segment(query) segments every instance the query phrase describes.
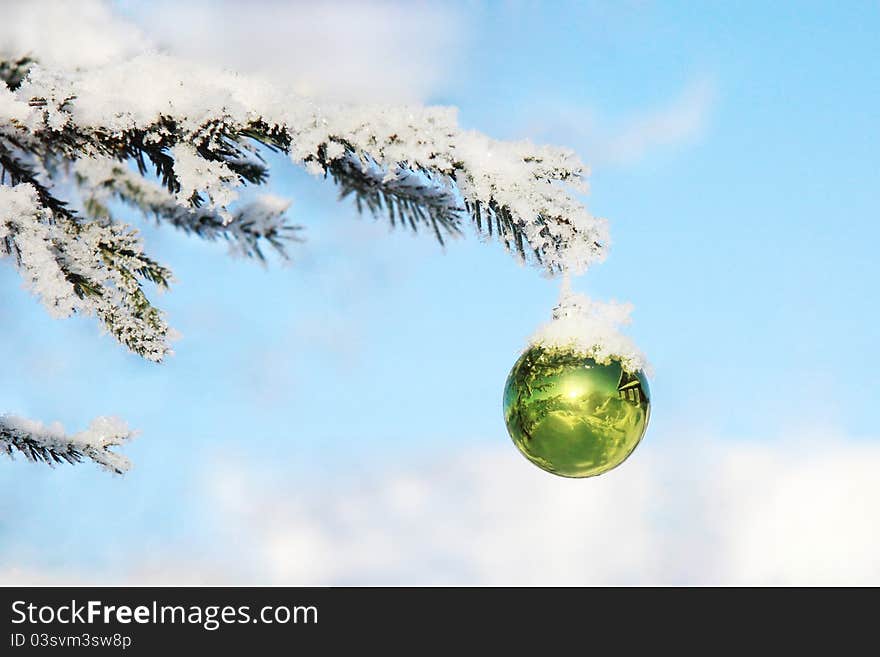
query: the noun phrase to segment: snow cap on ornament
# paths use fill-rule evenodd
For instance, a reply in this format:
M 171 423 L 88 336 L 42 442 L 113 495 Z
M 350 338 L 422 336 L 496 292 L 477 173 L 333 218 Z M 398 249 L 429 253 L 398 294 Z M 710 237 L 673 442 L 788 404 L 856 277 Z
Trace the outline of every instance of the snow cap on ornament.
M 631 338 L 622 333 L 620 328 L 631 323 L 630 316 L 633 309 L 632 304 L 628 303 L 594 301 L 585 295 L 573 292 L 567 277 L 563 281 L 559 301 L 552 313 L 552 320 L 539 328 L 529 339 L 529 347 L 536 346 L 551 348 L 567 349 L 579 355 L 593 359 L 599 364 L 607 364 L 615 360 L 620 362 L 624 370 L 630 373 L 644 371 L 651 375 L 651 370 L 646 358 Z

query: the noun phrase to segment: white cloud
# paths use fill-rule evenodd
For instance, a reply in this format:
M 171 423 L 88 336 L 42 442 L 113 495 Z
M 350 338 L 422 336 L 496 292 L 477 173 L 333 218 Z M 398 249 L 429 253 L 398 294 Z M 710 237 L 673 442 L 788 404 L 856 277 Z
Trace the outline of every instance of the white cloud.
M 245 539 L 238 562 L 261 564 L 246 576 L 262 581 L 290 583 L 559 584 L 713 583 L 728 584 L 880 584 L 880 483 L 875 474 L 880 464 L 880 445 L 847 441 L 808 445 L 802 443 L 724 443 L 695 457 L 674 449 L 660 455 L 648 446 L 618 470 L 594 480 L 581 481 L 553 478 L 521 460 L 513 449 L 472 453 L 457 461 L 383 476 L 341 489 L 302 490 L 301 484 L 260 484 L 267 479 L 258 473 L 220 471 L 211 478 L 209 497 L 216 500 L 231 534 Z
M 348 100 L 389 103 L 422 101 L 454 74 L 461 58 L 468 24 L 450 5 L 395 2 L 388 0 L 348 0 L 332 3 L 284 2 L 277 0 L 257 0 L 253 2 L 193 0 L 158 0 L 148 3 L 112 3 L 100 0 L 8 0 L 3 7 L 3 19 L 0 23 L 0 53 L 36 55 L 44 64 L 61 67 L 89 67 L 131 57 L 147 50 L 160 49 L 202 63 L 266 77 L 299 93 Z
M 719 528 L 725 552 L 719 558 L 725 569 L 724 575 L 734 581 L 780 583 L 841 584 L 880 583 L 880 482 L 876 475 L 880 461 L 880 445 L 870 443 L 822 446 L 812 440 L 775 450 L 751 446 L 729 454 L 719 469 L 719 476 L 709 489 L 719 515 L 724 516 Z
M 669 104 L 637 115 L 624 122 L 620 128 L 605 138 L 603 157 L 619 163 L 630 163 L 643 159 L 651 150 L 689 143 L 700 137 L 705 129 L 708 117 L 715 95 L 713 86 L 704 80 L 689 85 Z
M 250 575 L 261 581 L 296 583 L 409 583 L 561 583 L 581 581 L 637 581 L 651 577 L 655 566 L 647 517 L 651 487 L 643 465 L 634 465 L 635 476 L 624 486 L 620 477 L 595 480 L 587 489 L 576 482 L 553 478 L 520 461 L 510 447 L 499 454 L 476 452 L 456 461 L 407 472 L 393 473 L 340 490 L 324 489 L 316 495 L 297 486 L 258 488 L 259 475 L 240 472 L 236 478 L 221 470 L 210 482 L 226 524 L 236 536 L 246 535 L 246 559 L 261 566 Z M 615 534 L 628 537 L 625 543 L 616 542 Z M 230 492 L 229 481 L 237 482 Z
M 83 0 L 76 2 L 61 0 L 8 0 L 3 3 L 0 25 L 0 52 L 18 56 L 25 54 L 37 55 L 43 64 L 60 67 L 86 67 L 104 64 L 116 59 L 129 57 L 150 47 L 148 41 L 137 28 L 115 14 L 107 3 L 97 0 Z
M 716 96 L 715 85 L 705 78 L 690 83 L 673 98 L 664 104 L 610 120 L 599 117 L 593 108 L 557 104 L 550 108 L 544 107 L 527 122 L 528 131 L 544 140 L 569 144 L 589 162 L 594 164 L 627 165 L 635 164 L 657 152 L 697 142 L 707 128 Z
M 325 3 L 266 1 L 253 2 L 190 0 L 159 0 L 148 4 L 131 3 L 126 12 L 161 46 L 179 55 L 245 72 L 256 73 L 275 79 L 303 94 L 376 102 L 405 102 L 422 100 L 454 72 L 466 26 L 451 6 L 435 3 L 407 3 L 378 0 Z
M 880 443 L 854 440 L 804 440 L 768 443 L 713 441 L 661 446 L 649 439 L 626 464 L 606 475 L 592 480 L 566 480 L 545 474 L 524 461 L 511 446 L 462 454 L 459 459 L 353 477 L 332 477 L 308 482 L 231 459 L 209 468 L 197 514 L 214 526 L 207 536 L 188 537 L 198 548 L 188 542 L 143 554 L 132 551 L 123 572 L 59 572 L 58 580 L 138 583 L 329 584 L 880 584 L 880 479 Z M 3 582 L 53 582 L 55 576 L 26 564 L 0 573 Z

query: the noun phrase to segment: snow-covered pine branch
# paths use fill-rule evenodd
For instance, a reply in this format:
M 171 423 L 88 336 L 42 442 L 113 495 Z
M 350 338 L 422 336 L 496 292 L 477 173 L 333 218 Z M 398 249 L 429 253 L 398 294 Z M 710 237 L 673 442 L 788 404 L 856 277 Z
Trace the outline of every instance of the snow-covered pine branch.
M 171 278 L 170 271 L 143 254 L 140 242 L 135 232 L 122 224 L 79 219 L 65 210 L 55 211 L 44 201 L 40 189 L 30 182 L 19 182 L 13 186 L 0 186 L 0 255 L 12 256 L 27 285 L 43 302 L 53 317 L 66 317 L 78 312 L 97 316 L 112 335 L 126 347 L 150 360 L 160 361 L 169 350 L 170 331 L 160 312 L 151 305 L 140 286 L 145 279 L 166 288 Z
M 134 171 L 118 161 L 106 158 L 90 158 L 77 161 L 74 166 L 76 184 L 79 186 L 84 206 L 90 215 L 107 218 L 111 217 L 109 205 L 115 199 L 137 209 L 161 222 L 167 223 L 183 231 L 208 240 L 226 240 L 234 254 L 266 260 L 261 246 L 265 240 L 281 257 L 287 258 L 285 242 L 300 241 L 296 234 L 302 227 L 290 223 L 285 215 L 290 205 L 289 201 L 273 195 L 262 195 L 225 213 L 212 207 L 181 205 L 167 189 Z
M 101 190 L 190 232 L 212 238 L 223 237 L 241 245 L 243 253 L 260 254 L 259 241 L 264 238 L 278 249 L 299 228 L 285 223 L 282 212 L 236 206 L 239 186 L 265 183 L 269 173 L 258 146 L 280 150 L 313 173 L 330 177 L 362 207 L 414 228 L 424 224 L 440 238 L 458 233 L 464 217 L 469 216 L 478 230 L 497 237 L 524 260 L 532 258 L 550 271 L 581 271 L 603 257 L 608 240 L 605 222 L 591 216 L 572 193 L 583 188 L 583 164 L 568 150 L 496 141 L 456 126 L 454 109 L 326 106 L 229 73 L 212 71 L 161 55 L 144 55 L 128 61 L 81 71 L 53 71 L 20 56 L 4 69 L 13 72 L 5 88 L 0 88 L 0 165 L 11 184 L 31 183 L 45 212 L 70 218 L 69 201 L 55 196 L 52 185 L 71 183 L 82 187 L 85 200 L 74 224 L 84 216 L 112 225 L 107 206 L 99 201 Z M 162 188 L 149 178 L 154 170 Z M 260 219 L 251 222 L 248 210 Z
M 58 423 L 46 426 L 39 422 L 9 415 L 0 415 L 0 451 L 4 451 L 11 456 L 18 452 L 22 454 L 29 460 L 53 465 L 57 463 L 77 463 L 88 459 L 114 473 L 123 474 L 131 467 L 128 459 L 112 451 L 112 447 L 118 446 L 131 439 L 134 434 L 123 422 L 115 418 L 105 417 L 96 418 L 86 430 L 72 435 L 67 435 Z
M 605 221 L 590 215 L 575 194 L 585 190 L 585 167 L 570 150 L 516 142 L 504 142 L 458 127 L 455 108 L 359 106 L 320 102 L 283 91 L 263 81 L 211 69 L 164 55 L 146 54 L 91 67 L 67 68 L 40 64 L 39 52 L 6 52 L 0 43 L 0 243 L 0 256 L 11 256 L 27 284 L 57 318 L 77 313 L 95 315 L 120 343 L 148 360 L 161 361 L 170 351 L 171 330 L 147 296 L 148 283 L 163 289 L 172 281 L 171 272 L 146 254 L 137 233 L 114 215 L 116 205 L 126 205 L 198 237 L 227 240 L 233 252 L 264 259 L 264 244 L 285 255 L 288 242 L 298 239 L 301 229 L 287 219 L 289 201 L 268 195 L 244 203 L 238 196 L 243 185 L 265 185 L 270 171 L 263 157 L 267 149 L 286 154 L 292 163 L 336 183 L 342 197 L 353 197 L 359 210 L 387 217 L 392 226 L 429 229 L 439 241 L 460 234 L 465 223 L 503 243 L 520 261 L 536 263 L 550 273 L 581 272 L 604 257 L 609 240 Z

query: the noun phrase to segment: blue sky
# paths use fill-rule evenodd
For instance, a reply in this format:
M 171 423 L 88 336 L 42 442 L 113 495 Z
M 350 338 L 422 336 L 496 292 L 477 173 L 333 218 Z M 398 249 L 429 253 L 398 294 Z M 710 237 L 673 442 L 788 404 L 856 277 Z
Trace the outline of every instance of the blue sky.
M 390 76 L 403 100 L 410 78 L 420 101 L 458 106 L 461 124 L 500 138 L 524 138 L 574 147 L 593 168 L 588 207 L 611 222 L 613 247 L 608 261 L 573 282 L 578 291 L 635 303 L 632 333 L 655 367 L 653 416 L 646 438 L 628 463 L 609 475 L 620 490 L 639 486 L 647 469 L 670 504 L 650 514 L 685 514 L 698 488 L 679 468 L 696 454 L 778 448 L 779 466 L 834 443 L 877 445 L 877 276 L 880 117 L 880 10 L 875 3 L 741 3 L 511 3 L 407 7 L 381 4 L 376 11 L 399 15 L 431 37 L 427 51 L 412 54 L 424 70 L 404 69 L 392 45 L 377 46 L 386 66 L 372 71 L 379 89 Z M 0 269 L 4 302 L 0 308 L 0 409 L 80 429 L 96 414 L 120 415 L 143 433 L 126 450 L 136 468 L 122 479 L 88 466 L 51 470 L 19 461 L 0 461 L 4 481 L 0 507 L 0 566 L 95 580 L 151 579 L 130 562 L 157 553 L 165 578 L 176 578 L 169 552 L 224 561 L 218 539 L 243 531 L 212 512 L 205 484 L 235 465 L 260 480 L 263 503 L 284 507 L 293 495 L 323 508 L 364 481 L 385 481 L 390 471 L 418 476 L 473 453 L 505 453 L 495 479 L 548 477 L 514 455 L 500 412 L 502 383 L 528 335 L 549 316 L 559 285 L 472 236 L 441 250 L 429 236 L 392 232 L 335 200 L 335 189 L 277 160 L 271 188 L 294 199 L 292 214 L 307 227 L 307 243 L 293 246 L 294 264 L 261 266 L 227 257 L 224 248 L 145 224 L 142 231 L 152 253 L 171 266 L 180 282 L 158 301 L 182 336 L 175 356 L 159 367 L 123 352 L 88 319 L 51 321 L 6 262 Z M 384 570 L 387 581 L 427 581 L 443 561 L 442 545 L 410 559 L 411 571 Z M 155 15 L 122 2 L 120 7 L 159 41 L 173 12 L 158 2 Z M 346 571 L 329 570 L 326 581 L 376 582 L 373 566 L 353 560 Z M 621 569 L 617 581 L 660 581 L 654 572 Z M 450 572 L 449 581 L 483 582 L 475 566 Z M 696 530 L 683 549 L 695 557 L 710 549 Z M 242 572 L 269 581 L 289 581 L 250 565 Z M 256 547 L 235 556 L 238 564 L 266 556 Z M 436 502 L 448 480 L 427 478 Z M 584 497 L 595 482 L 585 480 L 567 494 Z M 857 534 L 867 550 L 880 536 Z M 216 8 L 220 16 L 236 12 L 234 2 Z M 721 566 L 704 577 L 727 580 Z M 350 5 L 326 10 L 344 17 Z M 835 474 L 845 479 L 849 460 Z

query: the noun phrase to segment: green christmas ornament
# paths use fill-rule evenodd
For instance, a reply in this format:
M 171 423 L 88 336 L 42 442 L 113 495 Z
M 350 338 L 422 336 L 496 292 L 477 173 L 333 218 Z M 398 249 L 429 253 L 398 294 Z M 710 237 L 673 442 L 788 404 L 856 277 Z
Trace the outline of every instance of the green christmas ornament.
M 504 393 L 504 418 L 511 438 L 523 455 L 540 468 L 556 475 L 579 478 L 602 474 L 619 465 L 632 453 L 644 435 L 650 415 L 650 391 L 644 371 L 628 373 L 617 359 L 603 365 L 569 347 L 532 345 L 519 359 L 513 367 L 507 380 Z

